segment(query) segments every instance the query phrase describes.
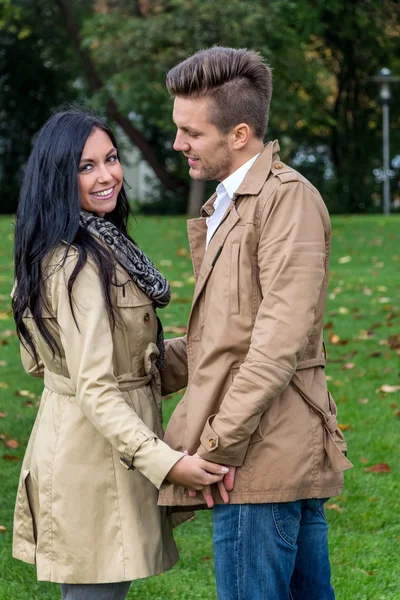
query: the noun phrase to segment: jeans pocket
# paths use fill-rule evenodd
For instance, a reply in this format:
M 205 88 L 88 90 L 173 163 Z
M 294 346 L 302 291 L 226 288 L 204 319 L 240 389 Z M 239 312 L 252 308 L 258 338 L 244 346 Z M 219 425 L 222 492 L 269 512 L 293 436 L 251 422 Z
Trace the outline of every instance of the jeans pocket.
M 291 502 L 287 503 L 272 503 L 272 511 L 276 529 L 279 535 L 288 545 L 293 546 L 296 544 L 300 527 L 301 517 L 301 511 L 298 502 Z

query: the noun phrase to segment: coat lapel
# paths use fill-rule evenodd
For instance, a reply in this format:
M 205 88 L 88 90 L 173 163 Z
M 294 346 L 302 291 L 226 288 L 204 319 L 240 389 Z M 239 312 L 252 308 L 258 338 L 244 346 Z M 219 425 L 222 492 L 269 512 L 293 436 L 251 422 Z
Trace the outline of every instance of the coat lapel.
M 189 241 L 196 280 L 196 283 L 192 305 L 192 311 L 206 283 L 221 252 L 227 237 L 230 232 L 240 219 L 239 215 L 233 202 L 231 202 L 220 225 L 211 240 L 205 252 L 207 227 L 206 222 L 206 218 L 195 219 L 188 221 L 188 233 Z

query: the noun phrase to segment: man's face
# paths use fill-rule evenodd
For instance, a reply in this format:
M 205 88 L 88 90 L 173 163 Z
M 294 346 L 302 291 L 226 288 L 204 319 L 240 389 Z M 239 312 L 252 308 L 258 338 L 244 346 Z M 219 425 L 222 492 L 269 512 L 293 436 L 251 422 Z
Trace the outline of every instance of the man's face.
M 174 102 L 173 119 L 177 127 L 176 139 L 173 146 L 175 150 L 183 152 L 188 161 L 190 176 L 194 179 L 202 181 L 212 180 L 222 181 L 233 172 L 233 153 L 229 143 L 231 138 L 229 134 L 223 134 L 209 120 L 209 106 L 210 100 L 206 98 L 192 98 L 176 97 Z

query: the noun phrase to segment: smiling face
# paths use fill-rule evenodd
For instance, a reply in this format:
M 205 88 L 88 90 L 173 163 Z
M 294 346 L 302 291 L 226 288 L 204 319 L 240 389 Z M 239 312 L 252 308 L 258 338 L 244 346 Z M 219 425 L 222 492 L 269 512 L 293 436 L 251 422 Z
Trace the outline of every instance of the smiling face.
M 123 181 L 123 171 L 119 161 L 117 151 L 107 133 L 98 128 L 94 128 L 88 138 L 83 149 L 80 161 L 78 173 L 78 178 L 81 202 L 81 208 L 87 211 L 96 213 L 102 217 L 107 213 L 112 212 L 116 206 L 118 195 L 122 187 Z
M 208 118 L 210 108 L 209 104 L 210 100 L 204 97 L 190 98 L 177 96 L 174 101 L 173 119 L 177 127 L 177 132 L 174 144 L 174 150 L 183 152 L 188 161 L 190 176 L 194 179 L 204 181 L 211 180 L 222 181 L 235 170 L 233 152 L 231 145 L 233 138 L 231 134 L 223 134 Z

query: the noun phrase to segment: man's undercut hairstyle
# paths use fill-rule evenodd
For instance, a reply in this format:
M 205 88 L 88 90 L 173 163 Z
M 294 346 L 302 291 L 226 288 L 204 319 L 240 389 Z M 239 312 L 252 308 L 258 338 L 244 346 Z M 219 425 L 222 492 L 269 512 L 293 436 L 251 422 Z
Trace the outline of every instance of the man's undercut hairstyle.
M 228 133 L 232 128 L 241 123 L 245 123 L 250 126 L 256 138 L 263 139 L 265 134 L 268 122 L 269 107 L 272 93 L 272 71 L 259 53 L 245 49 L 237 49 L 221 47 L 215 47 L 200 51 L 179 64 L 169 71 L 166 82 L 169 93 L 174 97 L 178 96 L 187 98 L 206 97 L 212 100 L 209 119 L 221 132 Z

